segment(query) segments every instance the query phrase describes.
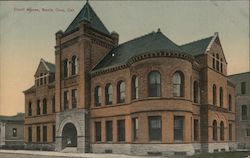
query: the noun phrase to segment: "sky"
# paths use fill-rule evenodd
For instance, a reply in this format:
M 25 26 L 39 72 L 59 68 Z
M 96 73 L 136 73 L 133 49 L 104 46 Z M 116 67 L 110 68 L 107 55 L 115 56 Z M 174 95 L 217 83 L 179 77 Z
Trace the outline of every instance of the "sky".
M 90 1 L 90 4 L 110 32 L 115 31 L 119 33 L 121 43 L 154 31 L 160 28 L 163 33 L 174 42 L 179 45 L 211 36 L 218 31 L 221 42 L 228 64 L 228 75 L 238 73 L 249 71 L 249 1 L 245 0 L 237 1 L 157 1 Z M 31 87 L 34 83 L 34 74 L 41 58 L 53 63 L 55 62 L 54 54 L 55 38 L 55 33 L 60 30 L 64 31 L 80 10 L 84 5 L 86 1 L 0 1 L 0 115 L 14 115 L 18 112 L 24 112 L 24 96 L 23 91 Z

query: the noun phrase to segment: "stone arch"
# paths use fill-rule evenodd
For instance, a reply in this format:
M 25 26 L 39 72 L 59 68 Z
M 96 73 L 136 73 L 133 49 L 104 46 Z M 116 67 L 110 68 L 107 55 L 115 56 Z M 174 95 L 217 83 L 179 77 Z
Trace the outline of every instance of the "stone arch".
M 62 132 L 65 125 L 69 123 L 71 123 L 75 126 L 77 133 L 78 136 L 80 136 L 82 132 L 80 128 L 80 126 L 78 122 L 74 119 L 70 117 L 66 117 L 68 118 L 64 119 L 58 127 L 57 132 L 58 130 L 58 136 L 62 137 L 60 136 L 62 136 Z

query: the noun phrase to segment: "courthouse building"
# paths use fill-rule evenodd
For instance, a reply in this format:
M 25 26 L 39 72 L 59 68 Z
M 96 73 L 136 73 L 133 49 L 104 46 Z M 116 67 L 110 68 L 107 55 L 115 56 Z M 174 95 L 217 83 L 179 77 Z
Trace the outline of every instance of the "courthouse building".
M 229 76 L 230 81 L 234 83 L 236 86 L 236 121 L 237 127 L 236 125 L 237 133 L 238 148 L 243 149 L 250 149 L 250 72 L 243 72 L 245 73 L 241 73 L 232 75 Z
M 217 33 L 209 37 L 182 45 L 178 45 L 172 41 L 158 29 L 158 30 L 133 39 L 119 45 L 119 35 L 114 31 L 110 33 L 91 7 L 88 1 L 65 31 L 58 31 L 55 35 L 56 39 L 55 54 L 55 65 L 41 59 L 34 77 L 35 84 L 29 89 L 24 91 L 26 112 L 25 121 L 25 142 L 29 147 L 60 151 L 72 149 L 69 151 L 103 153 L 122 153 L 136 155 L 190 155 L 200 152 L 214 152 L 227 151 L 235 147 L 235 86 L 227 78 L 227 62 Z

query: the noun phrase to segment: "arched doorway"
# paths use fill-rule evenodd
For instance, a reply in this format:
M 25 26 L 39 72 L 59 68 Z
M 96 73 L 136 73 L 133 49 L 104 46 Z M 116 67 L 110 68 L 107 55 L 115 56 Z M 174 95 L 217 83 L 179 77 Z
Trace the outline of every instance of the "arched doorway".
M 62 133 L 62 149 L 66 148 L 67 147 L 77 147 L 77 131 L 75 126 L 71 123 L 67 123 L 64 127 Z

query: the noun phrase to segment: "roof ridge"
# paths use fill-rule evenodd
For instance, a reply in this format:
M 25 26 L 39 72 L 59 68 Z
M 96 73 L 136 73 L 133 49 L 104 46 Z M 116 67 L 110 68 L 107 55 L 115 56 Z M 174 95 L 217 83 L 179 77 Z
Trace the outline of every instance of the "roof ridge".
M 214 37 L 215 36 L 211 36 L 207 37 L 200 39 L 187 43 L 180 45 L 179 44 L 180 47 L 190 44 L 198 42 L 206 39 Z
M 120 44 L 118 47 L 127 43 L 129 43 L 136 40 L 140 39 L 153 34 L 157 34 L 155 33 L 157 32 L 153 31 L 152 32 L 145 34 L 141 36 L 138 36 L 132 39 Z M 116 46 L 116 48 L 117 48 L 117 47 Z

